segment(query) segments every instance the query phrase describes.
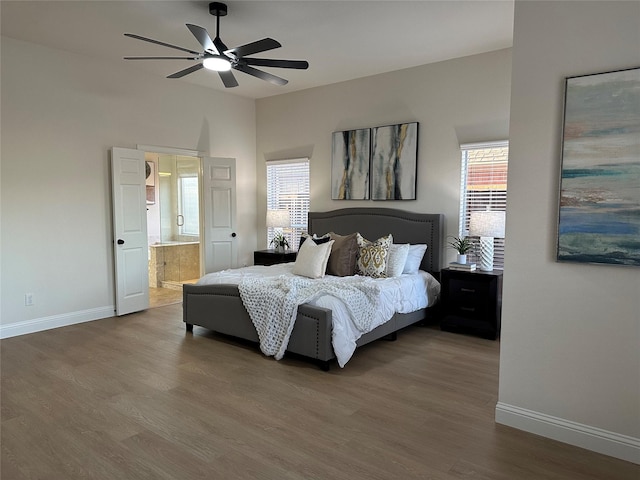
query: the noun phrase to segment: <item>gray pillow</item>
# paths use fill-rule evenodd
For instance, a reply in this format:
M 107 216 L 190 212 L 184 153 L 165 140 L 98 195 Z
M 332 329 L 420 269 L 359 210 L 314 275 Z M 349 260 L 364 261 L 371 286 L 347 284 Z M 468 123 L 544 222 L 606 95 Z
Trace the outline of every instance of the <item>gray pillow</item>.
M 354 275 L 356 268 L 356 262 L 358 251 L 357 232 L 346 236 L 339 235 L 330 231 L 329 236 L 334 242 L 328 262 L 327 267 L 327 274 L 341 277 Z

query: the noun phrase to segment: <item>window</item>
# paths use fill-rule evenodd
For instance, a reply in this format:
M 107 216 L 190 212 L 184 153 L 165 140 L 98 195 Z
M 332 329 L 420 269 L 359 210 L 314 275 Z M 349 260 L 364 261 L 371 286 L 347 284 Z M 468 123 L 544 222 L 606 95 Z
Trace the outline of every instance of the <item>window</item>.
M 180 235 L 199 235 L 199 205 L 198 176 L 179 176 L 179 212 L 181 217 L 182 223 L 179 227 L 179 231 Z
M 461 145 L 462 155 L 460 217 L 459 236 L 467 236 L 469 231 L 470 212 L 487 210 L 496 211 L 506 211 L 507 190 L 508 152 L 508 141 L 501 142 L 470 144 Z M 496 238 L 494 242 L 494 269 L 503 269 L 504 263 L 504 239 Z M 479 252 L 479 239 L 473 239 L 475 252 Z M 471 261 L 477 261 L 477 257 L 473 257 Z
M 291 217 L 291 228 L 284 228 L 284 234 L 293 250 L 297 249 L 301 234 L 307 231 L 307 218 L 309 209 L 310 199 L 309 162 L 308 158 L 300 158 L 302 159 L 267 161 L 267 210 L 288 209 Z M 267 228 L 267 241 L 269 245 L 275 234 L 275 228 Z

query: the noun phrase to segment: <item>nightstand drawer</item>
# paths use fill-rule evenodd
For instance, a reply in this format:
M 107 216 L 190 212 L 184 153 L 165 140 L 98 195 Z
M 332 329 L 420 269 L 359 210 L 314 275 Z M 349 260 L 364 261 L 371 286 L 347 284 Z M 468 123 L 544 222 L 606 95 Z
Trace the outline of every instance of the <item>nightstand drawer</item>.
M 458 301 L 473 301 L 476 299 L 480 299 L 487 298 L 489 294 L 489 284 L 486 282 L 481 282 L 464 279 L 451 278 L 449 282 L 449 292 L 451 299 Z
M 450 314 L 469 317 L 472 318 L 486 318 L 490 313 L 490 302 L 478 299 L 474 302 L 456 301 L 446 307 L 446 312 Z
M 448 315 L 442 320 L 441 325 L 442 330 L 457 333 L 470 333 L 487 339 L 496 340 L 499 331 L 499 327 L 492 323 L 464 316 Z

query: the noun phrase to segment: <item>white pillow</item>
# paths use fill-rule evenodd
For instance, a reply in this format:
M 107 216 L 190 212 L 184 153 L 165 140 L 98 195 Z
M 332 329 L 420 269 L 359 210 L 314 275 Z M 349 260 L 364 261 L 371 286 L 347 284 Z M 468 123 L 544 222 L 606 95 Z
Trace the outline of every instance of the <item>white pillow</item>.
M 415 245 L 410 245 L 408 254 L 407 259 L 404 266 L 403 273 L 413 274 L 418 273 L 421 262 L 424 255 L 427 249 L 427 244 L 417 244 Z
M 321 244 L 317 244 L 312 241 L 305 241 L 300 248 L 297 254 L 296 260 L 293 269 L 294 274 L 312 278 L 320 278 L 324 277 L 328 260 L 334 240 Z
M 400 276 L 403 272 L 409 252 L 410 246 L 409 244 L 391 244 L 389 250 L 387 261 L 386 274 L 387 277 L 395 277 Z

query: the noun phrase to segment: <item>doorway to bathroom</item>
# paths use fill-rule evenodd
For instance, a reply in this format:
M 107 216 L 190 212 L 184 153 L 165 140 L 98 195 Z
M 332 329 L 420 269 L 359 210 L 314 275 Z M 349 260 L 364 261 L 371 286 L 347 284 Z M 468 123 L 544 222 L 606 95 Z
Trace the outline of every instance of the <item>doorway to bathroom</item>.
M 201 271 L 200 200 L 201 168 L 201 158 L 193 156 L 165 153 L 145 152 L 147 203 L 147 227 L 149 251 L 149 302 L 151 308 L 182 302 L 182 286 L 186 283 L 195 283 L 200 276 Z

